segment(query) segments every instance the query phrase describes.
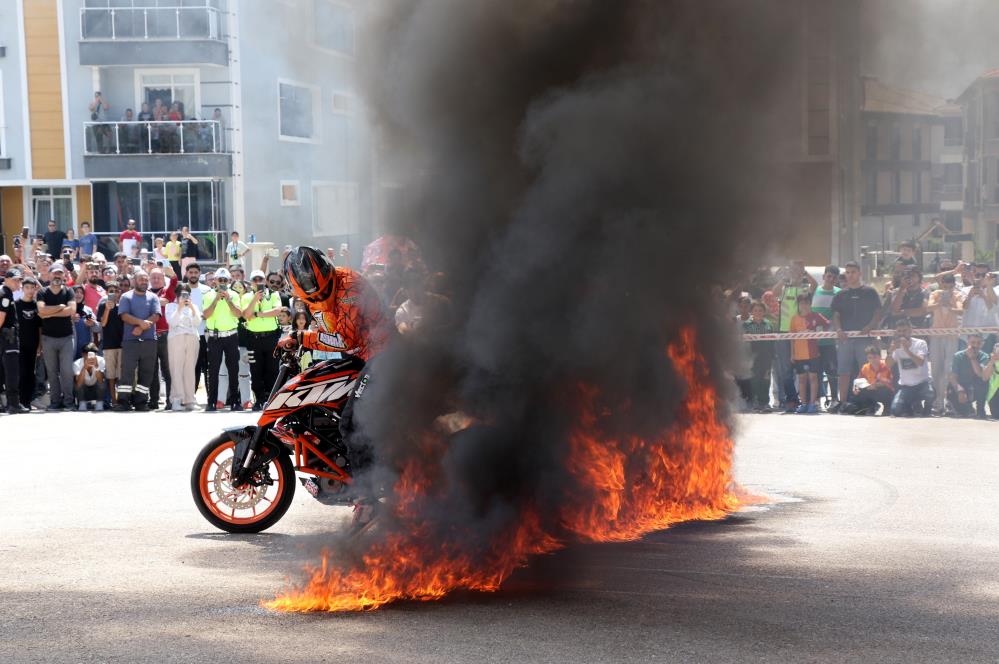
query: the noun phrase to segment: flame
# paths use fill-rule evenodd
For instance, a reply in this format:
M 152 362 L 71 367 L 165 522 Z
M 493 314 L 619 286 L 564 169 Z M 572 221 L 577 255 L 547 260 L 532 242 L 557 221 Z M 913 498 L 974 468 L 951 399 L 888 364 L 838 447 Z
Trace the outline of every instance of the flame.
M 567 496 L 557 527 L 546 526 L 537 512 L 529 509 L 487 543 L 468 546 L 459 532 L 442 538 L 440 526 L 421 517 L 421 506 L 432 483 L 424 464 L 414 462 L 405 466 L 395 487 L 392 517 L 398 527 L 383 536 L 373 538 L 358 561 L 337 564 L 332 552 L 325 550 L 320 565 L 306 569 L 309 580 L 262 605 L 278 611 L 346 611 L 371 610 L 397 600 L 434 600 L 456 589 L 495 591 L 515 569 L 524 565 L 530 556 L 555 551 L 570 541 L 629 541 L 684 520 L 721 518 L 740 504 L 731 483 L 732 440 L 717 411 L 718 394 L 708 380 L 706 362 L 696 351 L 694 330 L 686 329 L 668 349 L 668 356 L 688 388 L 674 427 L 652 440 L 633 438 L 607 439 L 594 436 L 599 415 L 597 391 L 582 385 L 579 389 L 580 424 L 570 438 L 566 467 L 576 481 L 575 496 Z

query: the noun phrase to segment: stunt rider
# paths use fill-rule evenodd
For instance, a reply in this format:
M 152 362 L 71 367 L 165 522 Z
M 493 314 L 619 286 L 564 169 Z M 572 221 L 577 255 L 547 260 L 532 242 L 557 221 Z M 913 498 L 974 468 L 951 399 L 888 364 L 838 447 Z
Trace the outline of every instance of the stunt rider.
M 354 423 L 354 410 L 370 380 L 377 357 L 395 333 L 395 328 L 374 288 L 358 273 L 346 267 L 336 267 L 321 250 L 301 245 L 287 255 L 284 266 L 287 279 L 296 297 L 306 302 L 313 317 L 318 322 L 319 330 L 293 331 L 279 342 L 280 347 L 291 350 L 299 345 L 309 349 L 338 352 L 355 356 L 366 362 L 341 416 L 339 427 L 342 438 L 351 454 L 355 472 L 370 463 L 372 454 L 370 438 Z

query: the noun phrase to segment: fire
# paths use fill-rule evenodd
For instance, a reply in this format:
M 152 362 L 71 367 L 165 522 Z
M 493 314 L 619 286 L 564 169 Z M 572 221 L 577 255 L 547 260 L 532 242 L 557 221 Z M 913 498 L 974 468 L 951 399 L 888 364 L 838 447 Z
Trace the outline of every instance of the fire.
M 718 418 L 716 392 L 707 378 L 706 364 L 695 348 L 695 332 L 688 328 L 668 349 L 669 357 L 689 389 L 674 426 L 652 441 L 635 438 L 599 439 L 591 435 L 599 414 L 593 407 L 599 400 L 595 390 L 580 387 L 581 422 L 569 440 L 567 467 L 577 487 L 559 516 L 560 528 L 544 525 L 537 512 L 528 510 L 488 542 L 469 547 L 458 532 L 441 539 L 440 525 L 422 519 L 419 508 L 429 485 L 427 473 L 419 464 L 406 465 L 395 488 L 393 518 L 400 527 L 381 537 L 375 537 L 357 562 L 338 565 L 329 551 L 323 551 L 321 565 L 307 569 L 308 581 L 263 604 L 268 608 L 281 611 L 353 611 L 374 609 L 396 600 L 434 600 L 456 589 L 495 591 L 515 569 L 524 565 L 530 556 L 554 551 L 573 541 L 629 541 L 684 520 L 720 518 L 738 506 L 739 500 L 732 492 L 731 470 L 733 445 L 726 427 Z

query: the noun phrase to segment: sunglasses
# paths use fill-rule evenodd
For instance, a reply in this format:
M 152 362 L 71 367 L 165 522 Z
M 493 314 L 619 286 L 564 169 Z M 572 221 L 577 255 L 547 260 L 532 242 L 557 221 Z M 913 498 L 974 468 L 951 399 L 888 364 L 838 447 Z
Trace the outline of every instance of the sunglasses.
M 216 282 L 221 283 L 229 283 L 230 280 L 226 278 L 216 278 Z
M 255 283 L 262 283 L 266 280 L 262 277 L 254 277 L 252 281 Z

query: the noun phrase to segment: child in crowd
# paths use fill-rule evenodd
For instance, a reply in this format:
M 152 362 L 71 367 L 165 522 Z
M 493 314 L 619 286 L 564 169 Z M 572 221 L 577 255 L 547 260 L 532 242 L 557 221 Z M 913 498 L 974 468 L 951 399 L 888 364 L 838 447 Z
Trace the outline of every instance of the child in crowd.
M 799 339 L 792 341 L 792 365 L 798 377 L 798 394 L 801 402 L 796 411 L 798 414 L 818 413 L 819 397 L 818 372 L 820 364 L 818 342 L 814 339 Z M 798 295 L 796 301 L 798 313 L 791 318 L 790 332 L 808 332 L 828 329 L 830 322 L 825 316 L 811 310 L 812 293 L 806 292 Z
M 774 343 L 770 341 L 754 341 L 749 343 L 752 357 L 752 363 L 750 383 L 750 391 L 752 398 L 752 405 L 755 411 L 763 413 L 770 412 L 769 403 L 770 379 L 774 356 Z M 742 323 L 744 334 L 762 334 L 773 333 L 774 327 L 767 317 L 767 307 L 762 301 L 754 301 L 751 306 L 750 313 L 751 319 Z
M 874 346 L 868 346 L 865 351 L 868 362 L 861 368 L 858 379 L 853 386 L 852 394 L 844 412 L 851 414 L 862 415 L 876 412 L 877 404 L 883 404 L 882 415 L 887 416 L 889 412 L 889 406 L 893 398 L 894 390 L 892 373 L 890 367 L 882 361 L 880 350 Z
M 66 237 L 62 245 L 64 253 L 69 249 L 69 258 L 74 261 L 79 260 L 80 241 L 75 236 L 75 231 L 71 228 L 66 231 Z

